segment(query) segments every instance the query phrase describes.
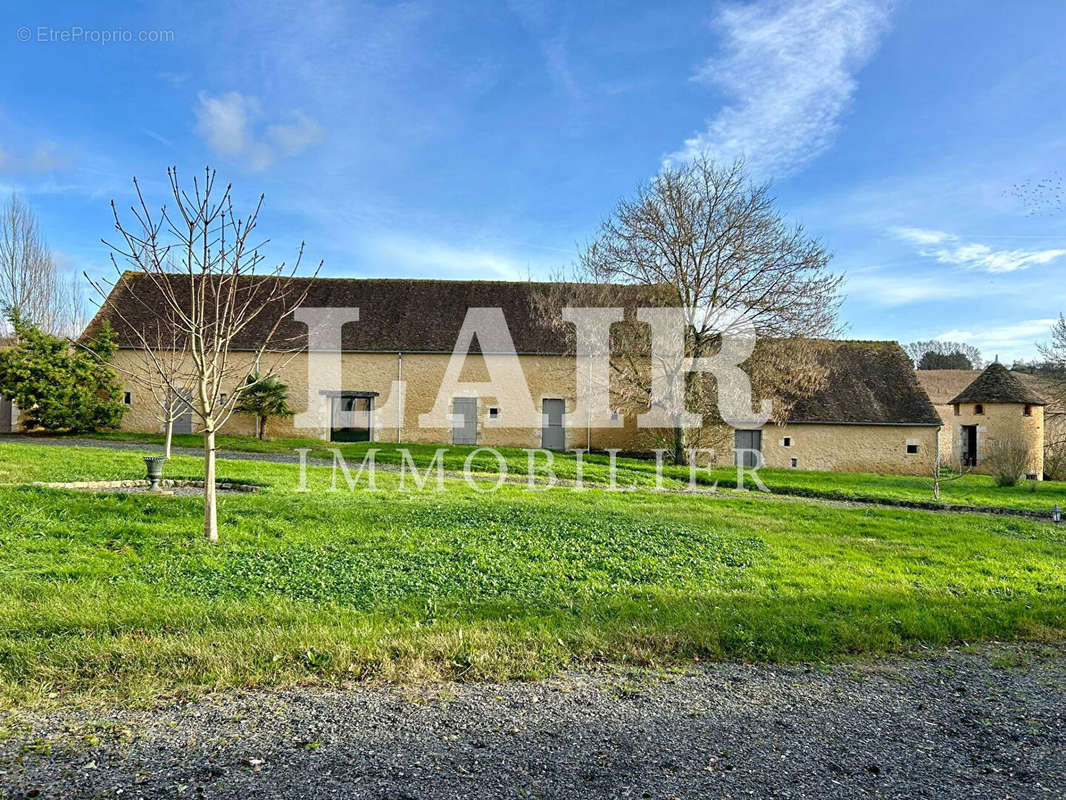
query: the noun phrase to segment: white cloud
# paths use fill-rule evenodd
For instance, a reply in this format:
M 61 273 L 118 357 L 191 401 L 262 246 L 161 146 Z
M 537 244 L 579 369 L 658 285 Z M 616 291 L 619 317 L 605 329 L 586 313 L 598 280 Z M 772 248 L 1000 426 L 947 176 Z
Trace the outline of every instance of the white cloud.
M 321 138 L 321 127 L 298 110 L 289 113 L 290 121 L 270 123 L 263 127 L 262 122 L 264 115 L 260 104 L 256 98 L 232 91 L 216 96 L 201 91 L 194 112 L 197 119 L 196 132 L 214 152 L 222 156 L 243 161 L 255 172 L 265 169 L 275 162 L 279 155 L 295 156 Z
M 1057 321 L 1053 318 L 1028 320 L 995 327 L 983 326 L 974 330 L 953 329 L 939 334 L 934 338 L 950 341 L 965 341 L 977 346 L 986 353 L 1004 353 L 1013 354 L 1019 351 L 1031 351 L 1036 343 L 1049 339 L 1051 326 Z
M 37 173 L 53 172 L 65 169 L 74 165 L 76 160 L 74 154 L 63 149 L 54 141 L 43 141 L 35 146 L 28 152 L 17 153 L 13 154 L 6 151 L 0 150 L 0 169 L 14 172 Z
M 390 272 L 398 271 L 421 277 L 434 277 L 456 279 L 525 280 L 536 267 L 530 262 L 524 262 L 512 256 L 476 245 L 458 246 L 442 242 L 415 238 L 388 237 L 371 243 L 372 257 Z
M 950 234 L 942 231 L 924 229 L 909 227 L 895 227 L 892 232 L 900 239 L 920 245 L 927 245 L 938 244 L 952 238 Z
M 175 87 L 180 87 L 187 82 L 190 77 L 188 73 L 178 73 L 165 71 L 158 74 L 159 78 L 166 81 Z
M 846 276 L 846 291 L 849 296 L 858 297 L 871 304 L 884 307 L 894 307 L 924 302 L 941 302 L 947 300 L 986 295 L 988 290 L 985 286 L 929 275 L 902 275 L 898 269 L 878 268 L 849 271 Z
M 683 149 L 668 157 L 667 162 L 685 160 L 703 152 L 725 162 L 744 156 L 755 175 L 780 176 L 800 168 L 830 146 L 856 87 L 855 73 L 871 58 L 888 23 L 889 12 L 884 4 L 868 0 L 766 0 L 745 5 L 726 5 L 714 20 L 714 27 L 723 33 L 725 55 L 707 60 L 692 77 L 693 81 L 718 87 L 736 99 L 711 118 L 706 129 L 685 141 Z
M 893 228 L 893 233 L 902 240 L 921 246 L 919 253 L 922 257 L 933 258 L 938 262 L 991 273 L 1004 273 L 1017 271 L 1036 265 L 1048 263 L 1066 254 L 1066 249 L 996 249 L 981 243 L 964 241 L 958 236 L 941 231 L 907 227 Z
M 293 111 L 291 123 L 276 123 L 268 126 L 267 133 L 269 137 L 285 155 L 296 155 L 322 138 L 322 130 L 320 126 L 301 112 Z

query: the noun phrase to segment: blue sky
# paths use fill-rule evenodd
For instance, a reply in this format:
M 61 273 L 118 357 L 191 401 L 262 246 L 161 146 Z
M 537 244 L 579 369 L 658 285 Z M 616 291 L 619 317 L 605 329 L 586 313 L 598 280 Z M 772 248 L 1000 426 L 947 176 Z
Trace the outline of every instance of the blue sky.
M 964 338 L 1003 360 L 1030 356 L 1066 303 L 1066 212 L 1018 196 L 1014 186 L 1062 176 L 1066 168 L 1066 52 L 1061 45 L 1066 5 L 1052 2 L 789 0 L 742 3 L 484 2 L 335 3 L 213 2 L 33 3 L 14 1 L 1 9 L 0 190 L 24 193 L 66 268 L 106 274 L 111 199 L 126 207 L 134 174 L 157 203 L 165 201 L 165 167 L 174 163 L 187 176 L 211 163 L 234 186 L 239 202 L 267 193 L 261 224 L 276 260 L 290 259 L 302 238 L 327 275 L 480 278 L 546 277 L 567 264 L 618 199 L 666 164 L 701 149 L 726 160 L 744 154 L 757 177 L 772 178 L 783 211 L 825 241 L 848 280 L 842 315 L 849 337 L 908 340 L 941 336 Z M 85 41 L 113 32 L 163 31 L 161 43 Z M 80 41 L 39 41 L 78 33 Z

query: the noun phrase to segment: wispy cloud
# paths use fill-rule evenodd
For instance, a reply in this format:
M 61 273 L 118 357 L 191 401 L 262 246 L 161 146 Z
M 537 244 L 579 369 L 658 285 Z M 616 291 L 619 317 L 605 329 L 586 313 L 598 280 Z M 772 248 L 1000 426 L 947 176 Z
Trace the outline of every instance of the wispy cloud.
M 547 73 L 561 90 L 573 101 L 582 101 L 584 93 L 571 68 L 567 46 L 557 12 L 537 0 L 509 0 L 507 5 L 540 49 Z
M 173 143 L 170 139 L 151 129 L 142 127 L 141 130 L 145 135 L 163 145 L 166 147 L 172 147 Z
M 167 71 L 158 73 L 158 77 L 176 87 L 180 87 L 186 83 L 190 76 L 188 73 L 178 73 Z
M 725 162 L 743 157 L 758 176 L 780 176 L 799 169 L 830 146 L 857 85 L 855 75 L 874 53 L 890 16 L 885 4 L 869 0 L 787 0 L 783 3 L 767 1 L 723 7 L 712 26 L 722 32 L 724 55 L 707 60 L 691 78 L 693 82 L 718 87 L 736 100 L 712 117 L 705 130 L 686 140 L 682 149 L 667 158 L 667 162 L 683 161 L 703 152 Z
M 435 277 L 457 279 L 523 280 L 536 270 L 536 265 L 508 254 L 474 244 L 464 247 L 438 241 L 415 238 L 387 237 L 370 244 L 374 259 L 391 272 L 398 272 L 421 277 Z
M 291 111 L 284 121 L 265 123 L 261 105 L 256 98 L 232 91 L 216 96 L 201 92 L 194 110 L 197 121 L 195 131 L 214 152 L 221 156 L 241 161 L 254 171 L 261 171 L 272 165 L 281 156 L 295 156 L 319 140 L 323 134 L 320 126 L 300 111 Z
M 987 295 L 987 286 L 950 279 L 948 276 L 901 274 L 898 268 L 871 268 L 863 270 L 853 270 L 847 273 L 845 288 L 849 297 L 856 297 L 872 305 L 883 307 L 897 307 L 926 302 L 943 302 L 948 300 Z
M 28 151 L 15 152 L 0 150 L 0 169 L 11 172 L 34 173 L 47 173 L 65 169 L 75 165 L 77 160 L 74 154 L 65 150 L 54 141 L 45 141 L 38 144 Z
M 1030 351 L 1036 343 L 1049 339 L 1051 326 L 1057 321 L 1052 318 L 1021 321 L 1006 325 L 989 327 L 985 326 L 975 329 L 952 329 L 939 334 L 934 338 L 952 341 L 964 341 L 974 344 L 986 352 L 992 353 L 1001 352 Z
M 959 236 L 942 231 L 907 227 L 893 228 L 893 232 L 899 239 L 919 246 L 919 255 L 934 259 L 938 262 L 991 273 L 1005 273 L 1026 269 L 1034 265 L 1046 264 L 1066 254 L 1066 249 L 1051 248 L 1047 249 L 996 249 L 982 243 L 965 241 Z

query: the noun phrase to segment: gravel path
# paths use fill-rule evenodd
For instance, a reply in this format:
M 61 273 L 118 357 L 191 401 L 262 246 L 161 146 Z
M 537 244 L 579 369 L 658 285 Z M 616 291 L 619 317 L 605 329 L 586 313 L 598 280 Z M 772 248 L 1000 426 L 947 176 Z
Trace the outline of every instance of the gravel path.
M 534 683 L 439 685 L 414 690 L 388 687 L 218 693 L 198 702 L 165 706 L 152 711 L 23 712 L 2 722 L 8 737 L 0 742 L 0 797 L 404 798 L 742 798 L 1063 798 L 1066 788 L 1066 648 L 996 646 L 970 651 L 947 651 L 921 660 L 895 659 L 819 668 L 715 664 L 676 674 L 608 670 L 570 675 Z

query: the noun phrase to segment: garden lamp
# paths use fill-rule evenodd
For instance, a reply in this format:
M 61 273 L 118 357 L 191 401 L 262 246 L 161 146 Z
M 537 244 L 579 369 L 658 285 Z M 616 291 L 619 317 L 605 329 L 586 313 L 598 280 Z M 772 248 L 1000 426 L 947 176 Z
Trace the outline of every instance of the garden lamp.
M 1052 510 L 1052 518 L 1053 522 L 1057 524 L 1061 522 L 1061 516 L 1062 512 L 1059 506 L 1055 505 Z

